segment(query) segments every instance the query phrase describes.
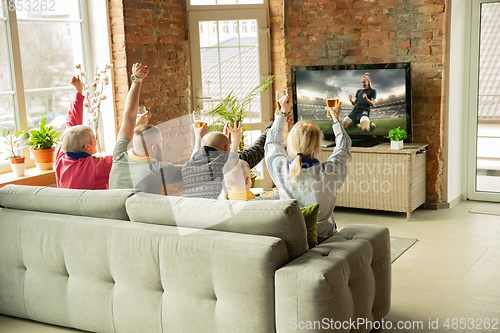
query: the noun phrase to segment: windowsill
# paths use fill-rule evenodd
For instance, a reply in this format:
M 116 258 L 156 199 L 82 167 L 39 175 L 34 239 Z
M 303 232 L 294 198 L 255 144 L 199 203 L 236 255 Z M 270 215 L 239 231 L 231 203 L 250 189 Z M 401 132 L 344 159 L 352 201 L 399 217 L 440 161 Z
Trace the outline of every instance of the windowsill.
M 44 186 L 51 185 L 56 183 L 55 170 L 41 171 L 37 167 L 26 168 L 25 175 L 21 177 L 17 177 L 13 172 L 9 172 L 0 174 L 0 188 L 8 184 L 22 185 L 39 186 Z

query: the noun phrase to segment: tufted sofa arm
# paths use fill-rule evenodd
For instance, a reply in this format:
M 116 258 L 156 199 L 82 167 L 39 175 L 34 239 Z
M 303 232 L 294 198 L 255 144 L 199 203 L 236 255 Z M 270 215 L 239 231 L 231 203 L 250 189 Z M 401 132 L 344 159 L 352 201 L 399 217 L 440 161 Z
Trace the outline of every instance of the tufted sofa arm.
M 351 332 L 370 332 L 369 324 L 358 326 L 358 330 L 347 324 L 358 319 L 373 322 L 381 319 L 389 312 L 391 288 L 391 267 L 389 230 L 385 227 L 373 225 L 350 225 L 321 244 L 276 271 L 275 275 L 276 291 L 276 328 L 278 333 L 307 331 L 308 332 Z

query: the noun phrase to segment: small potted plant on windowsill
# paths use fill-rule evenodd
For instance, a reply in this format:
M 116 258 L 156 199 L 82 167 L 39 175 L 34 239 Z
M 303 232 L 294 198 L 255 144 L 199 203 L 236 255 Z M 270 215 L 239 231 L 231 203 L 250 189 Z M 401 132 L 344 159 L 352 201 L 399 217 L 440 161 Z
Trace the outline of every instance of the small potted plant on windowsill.
M 24 133 L 20 135 L 12 134 L 8 128 L 0 126 L 0 136 L 4 138 L 8 145 L 8 147 L 4 149 L 10 154 L 6 159 L 10 159 L 11 167 L 17 177 L 24 176 L 25 170 L 25 157 L 18 152 L 26 146 L 22 143 L 29 138 L 29 133 Z
M 398 149 L 403 149 L 403 142 L 407 137 L 407 132 L 399 127 L 392 129 L 389 131 L 388 138 L 390 139 L 391 143 L 391 149 L 395 149 L 400 150 Z
M 15 133 L 17 135 L 29 133 L 29 139 L 26 145 L 31 148 L 37 167 L 41 171 L 53 169 L 55 146 L 59 141 L 59 133 L 52 128 L 55 126 L 46 126 L 46 118 L 42 115 L 39 128 L 23 132 Z

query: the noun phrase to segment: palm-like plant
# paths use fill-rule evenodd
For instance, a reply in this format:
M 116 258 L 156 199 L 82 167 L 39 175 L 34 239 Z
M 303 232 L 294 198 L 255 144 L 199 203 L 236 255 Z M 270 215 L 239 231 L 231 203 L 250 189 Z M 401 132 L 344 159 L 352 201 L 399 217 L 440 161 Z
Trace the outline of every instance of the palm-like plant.
M 221 116 L 209 126 L 209 131 L 221 131 L 225 123 L 228 122 L 233 125 L 236 122 L 243 122 L 249 111 L 248 106 L 255 97 L 269 88 L 273 83 L 275 79 L 274 74 L 271 77 L 248 93 L 243 99 L 239 100 L 237 96 L 235 96 L 233 91 L 210 111 L 209 114 Z M 240 150 L 244 149 L 245 134 L 240 143 Z M 248 126 L 243 126 L 244 131 L 248 130 Z

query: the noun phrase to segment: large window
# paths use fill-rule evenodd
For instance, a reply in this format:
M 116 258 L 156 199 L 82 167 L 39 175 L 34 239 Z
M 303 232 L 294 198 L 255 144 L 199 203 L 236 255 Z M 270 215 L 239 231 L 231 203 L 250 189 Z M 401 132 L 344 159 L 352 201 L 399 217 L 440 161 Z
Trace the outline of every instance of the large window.
M 62 133 L 65 128 L 65 118 L 69 105 L 73 99 L 75 91 L 69 83 L 71 76 L 75 73 L 73 68 L 74 64 L 84 64 L 84 55 L 82 5 L 81 0 L 49 1 L 4 1 L 4 8 L 0 12 L 0 125 L 7 127 L 13 131 L 30 129 L 37 126 L 42 114 L 47 118 L 47 123 Z M 4 162 L 5 152 L 0 152 L 0 164 Z M 0 171 L 7 171 L 4 166 L 0 165 Z
M 241 99 L 247 95 L 250 91 L 268 78 L 270 73 L 269 30 L 269 17 L 267 1 L 259 0 L 211 0 L 191 0 L 189 11 L 189 35 L 191 55 L 193 100 L 193 110 L 203 110 L 205 114 L 231 93 Z M 272 120 L 271 88 L 250 102 L 249 111 L 245 120 L 249 130 L 245 144 L 250 145 Z M 256 170 L 264 174 L 264 180 L 270 183 L 261 163 Z M 216 119 L 208 117 L 210 122 Z

